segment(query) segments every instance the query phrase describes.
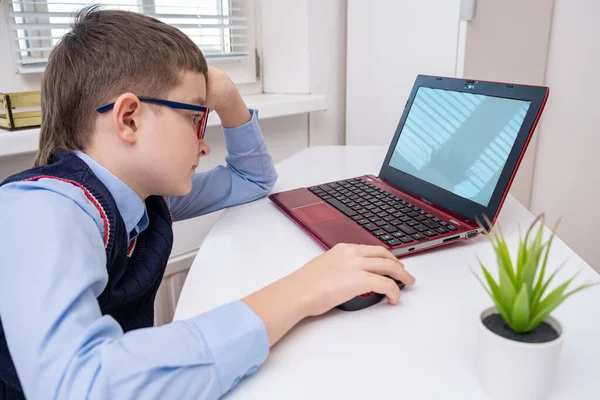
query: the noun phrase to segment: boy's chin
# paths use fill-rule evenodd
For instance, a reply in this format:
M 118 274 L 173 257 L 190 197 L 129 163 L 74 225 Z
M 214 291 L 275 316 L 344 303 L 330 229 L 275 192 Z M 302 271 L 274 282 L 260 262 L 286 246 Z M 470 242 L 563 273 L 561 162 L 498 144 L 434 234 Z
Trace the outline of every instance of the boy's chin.
M 187 184 L 176 187 L 169 188 L 169 190 L 165 190 L 164 194 L 161 195 L 165 196 L 183 196 L 189 194 L 192 188 L 192 184 L 191 179 Z

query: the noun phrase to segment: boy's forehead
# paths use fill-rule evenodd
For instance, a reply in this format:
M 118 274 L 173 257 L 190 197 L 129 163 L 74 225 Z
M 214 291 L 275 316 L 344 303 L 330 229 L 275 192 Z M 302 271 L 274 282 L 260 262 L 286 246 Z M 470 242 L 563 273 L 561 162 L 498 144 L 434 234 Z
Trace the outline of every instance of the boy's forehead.
M 193 104 L 203 105 L 206 98 L 206 80 L 204 74 L 198 72 L 184 71 L 180 84 L 172 91 L 172 95 L 181 101 Z

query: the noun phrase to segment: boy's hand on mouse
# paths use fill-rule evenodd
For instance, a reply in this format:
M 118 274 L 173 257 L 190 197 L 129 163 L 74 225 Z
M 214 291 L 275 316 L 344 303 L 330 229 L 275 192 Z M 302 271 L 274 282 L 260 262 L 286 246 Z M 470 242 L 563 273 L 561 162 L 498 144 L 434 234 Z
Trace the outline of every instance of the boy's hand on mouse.
M 380 246 L 373 246 L 342 244 L 336 246 L 327 252 L 315 258 L 298 270 L 261 290 L 242 299 L 265 323 L 271 346 L 277 342 L 288 330 L 305 317 L 320 315 L 358 295 L 372 291 L 386 295 L 390 303 L 396 304 L 400 296 L 400 291 L 395 281 L 390 277 L 412 286 L 416 279 L 405 270 L 403 265 L 387 250 Z
M 306 308 L 306 314 L 312 316 L 320 315 L 360 294 L 372 292 L 385 294 L 391 304 L 397 304 L 400 296 L 400 290 L 393 278 L 402 282 L 409 286 L 415 284 L 415 278 L 404 269 L 404 265 L 389 251 L 380 246 L 373 246 L 341 244 L 311 261 L 287 278 L 296 287 L 302 287 L 303 297 Z
M 216 68 L 209 66 L 207 76 L 207 87 L 205 105 L 219 115 L 222 125 L 229 128 L 239 126 L 249 121 L 251 116 L 236 86 L 226 73 Z

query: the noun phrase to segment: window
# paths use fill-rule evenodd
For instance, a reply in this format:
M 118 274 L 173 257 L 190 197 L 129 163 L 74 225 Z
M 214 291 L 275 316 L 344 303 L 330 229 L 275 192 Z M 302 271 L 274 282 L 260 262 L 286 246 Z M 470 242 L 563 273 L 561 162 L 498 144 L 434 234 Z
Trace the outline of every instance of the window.
M 17 71 L 21 73 L 31 73 L 43 71 L 52 48 L 69 29 L 74 13 L 84 6 L 91 4 L 101 4 L 104 9 L 119 9 L 138 12 L 151 16 L 176 27 L 189 36 L 200 48 L 210 64 L 226 71 L 237 84 L 257 82 L 256 62 L 255 5 L 253 0 L 98 0 L 90 2 L 79 0 L 13 0 L 6 2 L 5 9 L 9 23 L 9 30 L 12 35 L 11 45 Z

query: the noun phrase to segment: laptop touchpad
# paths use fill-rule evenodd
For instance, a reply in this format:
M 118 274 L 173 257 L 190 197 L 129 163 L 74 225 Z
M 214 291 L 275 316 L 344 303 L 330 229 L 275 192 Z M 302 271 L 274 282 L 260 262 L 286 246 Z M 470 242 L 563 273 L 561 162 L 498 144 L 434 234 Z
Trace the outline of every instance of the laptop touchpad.
M 301 220 L 308 225 L 312 225 L 318 223 L 331 220 L 343 218 L 343 216 L 337 211 L 325 203 L 317 203 L 311 205 L 295 208 L 291 211 Z

